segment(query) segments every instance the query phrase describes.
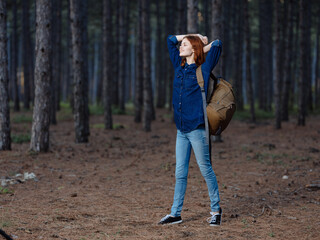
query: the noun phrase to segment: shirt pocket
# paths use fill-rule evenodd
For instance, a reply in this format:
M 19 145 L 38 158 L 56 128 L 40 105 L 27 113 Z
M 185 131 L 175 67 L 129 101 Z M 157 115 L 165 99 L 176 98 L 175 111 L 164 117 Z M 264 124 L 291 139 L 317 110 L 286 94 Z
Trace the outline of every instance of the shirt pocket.
M 199 86 L 198 85 L 197 79 L 195 73 L 194 75 L 192 74 L 189 75 L 189 73 L 185 78 L 185 83 L 184 88 L 189 90 L 194 89 L 195 89 Z

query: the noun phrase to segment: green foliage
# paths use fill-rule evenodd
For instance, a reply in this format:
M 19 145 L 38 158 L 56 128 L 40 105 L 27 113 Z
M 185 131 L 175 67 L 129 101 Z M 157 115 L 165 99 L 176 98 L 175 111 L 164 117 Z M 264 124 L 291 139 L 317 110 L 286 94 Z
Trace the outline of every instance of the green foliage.
M 1 221 L 0 224 L 0 228 L 2 228 L 2 229 L 6 227 L 8 227 L 12 224 L 11 223 L 10 221 Z
M 21 134 L 15 135 L 13 134 L 11 138 L 13 143 L 16 143 L 21 144 L 26 142 L 30 142 L 31 138 L 30 134 Z
M 12 122 L 15 123 L 32 123 L 32 116 L 28 116 L 24 114 L 20 114 L 22 115 L 15 116 L 12 118 Z
M 93 105 L 89 105 L 89 109 L 90 115 L 103 115 L 104 113 L 104 109 L 102 105 L 99 105 L 95 104 Z
M 0 187 L 0 194 L 12 194 L 13 192 L 13 191 L 7 188 Z
M 98 123 L 100 124 L 95 124 L 91 125 L 92 128 L 103 129 L 104 129 L 104 124 L 102 123 Z
M 248 121 L 251 119 L 251 115 L 249 107 L 249 105 L 245 105 L 243 111 L 237 110 L 236 111 L 233 117 L 233 119 L 239 120 L 242 121 Z M 256 107 L 255 106 L 255 110 L 256 118 L 257 120 L 270 119 L 274 118 L 274 112 L 269 112 L 259 109 Z
M 72 109 L 69 103 L 67 102 L 60 102 L 60 111 L 57 112 L 57 121 L 72 120 L 73 118 Z
M 270 238 L 271 237 L 275 237 L 275 235 L 272 231 L 271 233 L 269 233 Z

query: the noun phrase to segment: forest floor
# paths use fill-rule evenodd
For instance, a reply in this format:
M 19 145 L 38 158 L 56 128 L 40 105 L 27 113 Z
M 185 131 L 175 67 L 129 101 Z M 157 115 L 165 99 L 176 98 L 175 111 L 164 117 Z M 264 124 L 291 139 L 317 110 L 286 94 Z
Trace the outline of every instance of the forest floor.
M 223 212 L 222 225 L 218 227 L 210 227 L 206 221 L 209 216 L 209 200 L 206 184 L 192 155 L 190 165 L 188 184 L 182 216 L 184 223 L 168 226 L 157 225 L 160 219 L 170 212 L 174 192 L 175 148 L 176 129 L 168 112 L 164 110 L 157 110 L 157 120 L 152 123 L 152 132 L 147 133 L 142 130 L 141 124 L 133 123 L 133 116 L 121 115 L 114 115 L 117 130 L 103 130 L 103 116 L 94 116 L 90 118 L 91 132 L 89 144 L 74 144 L 73 120 L 67 118 L 59 121 L 58 125 L 50 127 L 50 152 L 38 154 L 28 152 L 29 143 L 14 143 L 11 151 L 0 152 L 0 178 L 20 179 L 17 183 L 1 188 L 0 201 L 0 228 L 18 240 L 45 239 L 91 240 L 101 239 L 320 239 L 320 192 L 310 184 L 320 184 L 320 116 L 307 117 L 307 127 L 297 127 L 295 119 L 283 124 L 281 130 L 274 130 L 273 120 L 264 120 L 256 124 L 233 120 L 228 128 L 223 134 L 223 143 L 213 143 L 213 165 L 218 181 Z M 14 121 L 12 125 L 12 135 L 30 134 L 31 121 Z M 23 180 L 17 174 L 35 173 L 36 179 Z M 12 113 L 11 118 L 16 118 L 20 114 Z M 30 119 L 31 113 L 26 113 L 26 119 Z

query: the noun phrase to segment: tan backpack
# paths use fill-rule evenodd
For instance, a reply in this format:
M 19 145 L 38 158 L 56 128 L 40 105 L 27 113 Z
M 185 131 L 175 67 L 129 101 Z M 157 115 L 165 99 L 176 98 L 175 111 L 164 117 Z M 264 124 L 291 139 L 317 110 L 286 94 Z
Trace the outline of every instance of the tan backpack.
M 203 104 L 205 118 L 205 122 L 208 138 L 209 132 L 213 135 L 220 135 L 222 131 L 226 128 L 231 120 L 234 113 L 236 109 L 234 93 L 231 84 L 225 80 L 221 78 L 217 79 L 211 72 L 210 77 L 208 88 L 207 98 L 205 97 L 204 82 L 202 73 L 200 65 L 196 70 L 197 80 L 199 85 L 201 89 L 202 94 Z M 209 127 L 209 131 L 207 130 Z

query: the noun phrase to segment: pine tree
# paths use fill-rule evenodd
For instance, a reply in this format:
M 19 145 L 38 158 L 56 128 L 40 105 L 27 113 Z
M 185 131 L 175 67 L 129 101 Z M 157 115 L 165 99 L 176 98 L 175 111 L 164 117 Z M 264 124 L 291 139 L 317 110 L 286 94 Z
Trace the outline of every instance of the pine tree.
M 52 60 L 51 56 L 52 52 L 52 28 L 52 0 L 37 0 L 36 5 L 36 52 L 35 75 L 35 100 L 34 104 L 32 128 L 30 150 L 38 152 L 47 152 L 49 149 L 49 136 L 50 114 L 50 92 L 51 70 L 51 66 Z

